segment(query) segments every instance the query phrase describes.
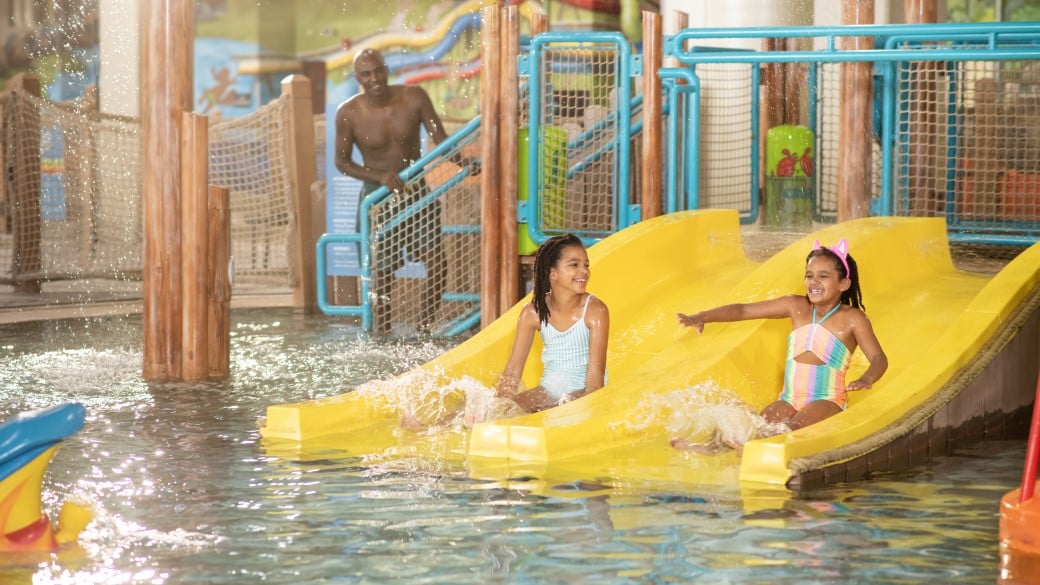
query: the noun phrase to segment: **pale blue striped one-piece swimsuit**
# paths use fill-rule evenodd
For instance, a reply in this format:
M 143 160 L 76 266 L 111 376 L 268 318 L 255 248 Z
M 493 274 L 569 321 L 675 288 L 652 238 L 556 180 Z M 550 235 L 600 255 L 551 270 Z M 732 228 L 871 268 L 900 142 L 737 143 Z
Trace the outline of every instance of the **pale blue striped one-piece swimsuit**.
M 594 295 L 588 294 L 580 318 L 562 333 L 546 321 L 542 323 L 540 331 L 543 342 L 542 360 L 543 364 L 543 373 L 540 383 L 550 398 L 558 401 L 565 394 L 585 389 L 589 357 L 590 330 L 585 323 L 585 316 L 589 303 Z

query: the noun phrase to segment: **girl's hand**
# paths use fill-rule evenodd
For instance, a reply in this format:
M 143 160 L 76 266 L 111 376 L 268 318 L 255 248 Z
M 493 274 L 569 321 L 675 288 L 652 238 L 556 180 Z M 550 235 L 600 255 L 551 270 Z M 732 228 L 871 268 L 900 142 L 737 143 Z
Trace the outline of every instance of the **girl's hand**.
M 703 333 L 704 323 L 701 313 L 690 315 L 678 313 L 677 316 L 679 322 L 682 326 L 689 327 L 693 327 L 697 329 L 698 333 Z
M 499 398 L 507 398 L 515 401 L 518 395 L 518 390 L 519 382 L 515 377 L 503 375 L 498 382 L 496 389 L 495 396 Z
M 872 388 L 872 383 L 865 381 L 862 377 L 846 385 L 846 391 L 865 390 Z

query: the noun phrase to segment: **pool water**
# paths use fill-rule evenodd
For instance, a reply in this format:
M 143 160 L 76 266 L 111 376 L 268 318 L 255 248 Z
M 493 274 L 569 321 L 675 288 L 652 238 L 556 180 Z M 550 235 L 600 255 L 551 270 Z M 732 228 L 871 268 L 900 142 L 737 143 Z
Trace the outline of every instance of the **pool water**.
M 934 462 L 928 468 L 750 506 L 738 486 L 725 489 L 662 484 L 624 485 L 599 477 L 547 487 L 538 477 L 515 477 L 508 484 L 471 478 L 463 464 L 410 460 L 375 465 L 334 451 L 284 459 L 262 445 L 255 424 L 268 405 L 338 394 L 370 379 L 386 377 L 430 360 L 452 346 L 450 342 L 364 340 L 353 327 L 278 309 L 234 312 L 232 331 L 232 376 L 222 383 L 143 383 L 140 317 L 66 320 L 0 326 L 0 418 L 66 401 L 83 402 L 89 414 L 84 429 L 60 448 L 45 481 L 45 507 L 53 512 L 66 496 L 89 503 L 96 515 L 75 546 L 54 555 L 0 555 L 0 583 L 206 584 L 211 583 L 652 583 L 693 582 L 738 584 L 767 583 L 994 583 L 997 573 L 999 499 L 1020 481 L 1025 441 L 989 443 Z

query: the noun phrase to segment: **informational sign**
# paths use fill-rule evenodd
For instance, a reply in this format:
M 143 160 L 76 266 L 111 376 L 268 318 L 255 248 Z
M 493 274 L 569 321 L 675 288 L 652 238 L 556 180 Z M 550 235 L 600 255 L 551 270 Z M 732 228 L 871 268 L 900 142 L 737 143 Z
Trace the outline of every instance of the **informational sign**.
M 326 228 L 328 233 L 354 233 L 358 232 L 357 219 L 362 182 L 341 174 L 333 168 L 330 172 L 331 179 L 326 197 L 327 203 Z M 360 276 L 360 264 L 357 244 L 330 244 L 327 253 L 327 274 L 331 276 Z

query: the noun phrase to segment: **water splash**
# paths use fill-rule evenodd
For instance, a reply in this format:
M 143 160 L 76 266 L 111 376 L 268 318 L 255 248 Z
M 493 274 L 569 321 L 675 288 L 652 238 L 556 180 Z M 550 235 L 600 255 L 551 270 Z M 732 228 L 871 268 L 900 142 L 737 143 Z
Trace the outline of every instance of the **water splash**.
M 370 381 L 358 387 L 355 392 L 383 400 L 401 417 L 404 424 L 413 430 L 471 427 L 475 423 L 523 414 L 518 406 L 510 400 L 496 397 L 494 389 L 467 375 L 457 378 L 448 377 L 438 369 L 417 368 L 391 379 Z
M 653 424 L 663 428 L 669 437 L 683 439 L 694 444 L 706 444 L 717 442 L 727 445 L 739 446 L 755 438 L 775 435 L 789 430 L 785 425 L 768 422 L 731 390 L 721 388 L 713 381 L 707 381 L 691 387 L 662 394 L 649 394 L 642 399 L 629 417 L 613 425 L 621 431 L 632 434 L 648 430 Z

